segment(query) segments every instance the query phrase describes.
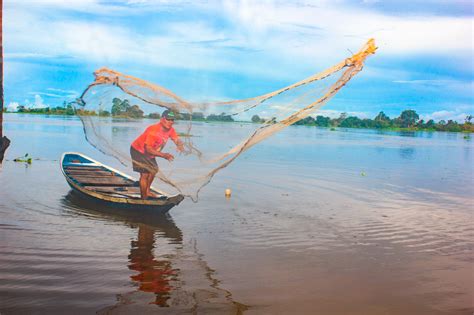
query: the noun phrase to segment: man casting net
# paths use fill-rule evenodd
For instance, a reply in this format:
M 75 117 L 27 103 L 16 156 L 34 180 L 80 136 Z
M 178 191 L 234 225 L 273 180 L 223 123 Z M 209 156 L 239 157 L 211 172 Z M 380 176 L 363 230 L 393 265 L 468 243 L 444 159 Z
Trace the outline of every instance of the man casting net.
M 320 108 L 344 86 L 355 75 L 362 70 L 366 58 L 376 50 L 374 40 L 370 39 L 359 52 L 328 69 L 284 88 L 263 95 L 241 100 L 194 102 L 182 98 L 161 86 L 105 68 L 95 71 L 95 81 L 89 85 L 74 106 L 83 123 L 87 140 L 100 151 L 117 159 L 126 166 L 133 165 L 129 147 L 150 125 L 159 124 L 164 120 L 161 116 L 166 109 L 165 116 L 169 117 L 170 111 L 173 118 L 173 129 L 177 132 L 171 139 L 177 144 L 176 148 L 183 153 L 174 159 L 165 158 L 174 149 L 172 145 L 165 146 L 166 141 L 149 142 L 150 147 L 154 146 L 150 152 L 142 150 L 151 160 L 158 156 L 158 166 L 151 172 L 158 180 L 161 189 L 168 191 L 175 191 L 196 200 L 199 192 L 219 170 L 223 169 L 249 148 L 288 126 L 311 115 Z M 138 163 L 145 163 L 133 159 L 134 170 L 140 170 Z

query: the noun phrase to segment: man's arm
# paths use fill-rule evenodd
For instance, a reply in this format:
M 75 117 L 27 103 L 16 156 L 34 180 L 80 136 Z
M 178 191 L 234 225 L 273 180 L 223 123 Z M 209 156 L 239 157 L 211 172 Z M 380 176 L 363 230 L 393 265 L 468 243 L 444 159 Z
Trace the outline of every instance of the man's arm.
M 183 152 L 184 150 L 184 144 L 178 136 L 176 139 L 172 139 L 175 144 L 177 148 L 178 152 Z
M 145 152 L 150 155 L 152 155 L 156 157 L 160 157 L 165 159 L 169 161 L 173 161 L 174 160 L 174 156 L 172 154 L 168 153 L 161 152 L 160 150 L 157 150 L 152 147 L 145 144 Z
M 184 150 L 184 144 L 181 140 L 179 136 L 177 134 L 175 130 L 173 128 L 172 134 L 171 132 L 171 137 L 170 137 L 175 144 L 177 148 L 178 152 L 183 152 Z

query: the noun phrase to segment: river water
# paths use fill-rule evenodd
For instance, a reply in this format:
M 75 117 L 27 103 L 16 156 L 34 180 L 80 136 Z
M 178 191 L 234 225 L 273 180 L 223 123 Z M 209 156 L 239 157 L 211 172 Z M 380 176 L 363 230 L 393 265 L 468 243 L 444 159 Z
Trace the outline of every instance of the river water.
M 168 217 L 157 218 L 84 207 L 73 196 L 59 168 L 59 158 L 64 151 L 77 151 L 135 175 L 85 142 L 81 122 L 75 117 L 5 114 L 4 133 L 13 141 L 0 172 L 0 314 L 183 314 L 472 314 L 474 310 L 473 248 L 474 142 L 462 134 L 414 132 L 380 132 L 369 130 L 331 130 L 294 125 L 247 151 L 227 168 L 218 173 L 202 191 L 198 203 L 186 200 L 171 210 Z M 34 159 L 31 165 L 11 161 L 28 152 Z M 224 188 L 232 188 L 232 198 L 224 198 Z M 215 130 L 226 126 L 210 124 Z

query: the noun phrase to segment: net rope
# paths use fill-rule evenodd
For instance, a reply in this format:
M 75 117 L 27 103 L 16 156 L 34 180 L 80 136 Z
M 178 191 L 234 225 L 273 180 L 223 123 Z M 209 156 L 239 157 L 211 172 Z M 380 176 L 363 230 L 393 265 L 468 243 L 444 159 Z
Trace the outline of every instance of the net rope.
M 174 126 L 184 144 L 184 154 L 177 156 L 175 162 L 169 163 L 162 159 L 158 160 L 159 170 L 156 176 L 160 181 L 159 185 L 164 184 L 173 190 L 196 201 L 202 188 L 209 183 L 215 174 L 226 167 L 245 151 L 267 138 L 314 113 L 324 105 L 361 70 L 367 57 L 375 52 L 377 48 L 372 38 L 356 54 L 321 72 L 283 88 L 263 95 L 239 100 L 190 102 L 163 87 L 107 68 L 102 68 L 94 72 L 95 79 L 84 91 L 74 106 L 83 124 L 85 136 L 88 142 L 103 153 L 114 157 L 127 167 L 132 164 L 128 149 L 133 140 L 144 131 L 146 127 L 157 122 L 160 113 L 167 109 L 177 112 L 179 119 Z M 169 142 L 162 151 L 171 151 L 174 145 Z

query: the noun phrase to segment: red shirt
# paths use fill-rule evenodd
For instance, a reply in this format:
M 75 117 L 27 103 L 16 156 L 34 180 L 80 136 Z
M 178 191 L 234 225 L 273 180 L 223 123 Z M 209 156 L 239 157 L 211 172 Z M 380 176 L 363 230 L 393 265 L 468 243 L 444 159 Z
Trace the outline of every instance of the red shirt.
M 149 147 L 159 151 L 164 147 L 168 139 L 170 138 L 177 142 L 178 136 L 174 128 L 172 127 L 166 131 L 159 122 L 148 127 L 138 138 L 134 140 L 131 146 L 138 151 L 148 156 L 153 157 L 145 152 L 145 144 Z

